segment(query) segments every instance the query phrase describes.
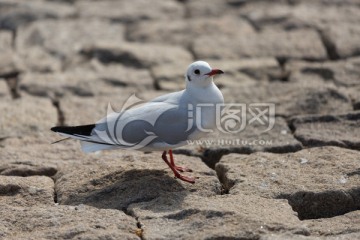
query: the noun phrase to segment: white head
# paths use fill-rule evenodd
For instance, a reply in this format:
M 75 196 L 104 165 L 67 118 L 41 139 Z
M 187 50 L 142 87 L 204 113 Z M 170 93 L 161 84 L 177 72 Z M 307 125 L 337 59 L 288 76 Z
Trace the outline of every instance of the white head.
M 204 61 L 196 61 L 188 66 L 187 72 L 185 76 L 187 86 L 191 85 L 194 86 L 201 87 L 205 87 L 212 83 L 214 74 L 215 75 L 225 73 L 221 70 L 217 69 L 212 69 L 208 63 Z

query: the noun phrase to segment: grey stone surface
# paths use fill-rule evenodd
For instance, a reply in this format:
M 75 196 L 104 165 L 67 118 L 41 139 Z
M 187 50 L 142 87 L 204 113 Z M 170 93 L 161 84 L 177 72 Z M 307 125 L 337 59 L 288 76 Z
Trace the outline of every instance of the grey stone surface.
M 357 87 L 352 87 L 347 89 L 349 95 L 352 101 L 353 105 L 353 109 L 356 110 L 360 110 L 360 86 L 355 86 Z
M 336 147 L 324 147 L 307 149 L 294 153 L 284 154 L 258 153 L 247 155 L 237 155 L 233 154 L 226 156 L 216 165 L 215 169 L 221 181 L 230 194 L 254 194 L 268 198 L 283 198 L 288 199 L 289 203 L 298 214 L 300 219 L 323 218 L 337 216 L 350 212 L 355 211 L 354 214 L 359 214 L 357 210 L 359 205 L 358 196 L 359 192 L 358 183 L 360 179 L 356 169 L 359 155 L 357 151 L 343 149 Z M 359 228 L 355 225 L 352 225 L 353 228 Z M 341 224 L 345 225 L 345 221 Z
M 48 52 L 43 48 L 38 46 L 32 46 L 34 47 L 29 47 L 24 51 L 19 53 L 19 56 L 22 60 L 23 67 L 28 71 L 31 72 L 38 72 L 45 73 L 61 71 L 63 67 L 63 65 L 62 60 Z
M 58 136 L 54 135 L 49 132 L 45 132 L 40 136 L 23 136 L 20 138 L 7 138 L 1 141 L 2 151 L 0 156 L 1 162 L 0 168 L 2 172 L 2 175 L 27 176 L 53 176 L 58 170 L 72 165 L 77 166 L 82 164 L 82 161 L 89 162 L 96 160 L 96 155 L 83 154 L 79 148 L 79 143 L 75 141 L 63 141 L 65 142 L 54 144 L 50 144 L 62 138 Z M 23 150 L 18 151 L 19 147 Z
M 50 177 L 54 175 L 57 171 L 58 170 L 54 167 L 49 165 L 41 166 L 33 164 L 29 162 L 27 162 L 15 161 L 15 162 L 8 164 L 2 164 L 0 167 L 0 173 L 1 175 L 10 176 L 19 176 L 23 177 L 34 176 L 48 176 Z
M 12 46 L 13 35 L 12 34 L 10 31 L 0 31 L 0 51 L 7 51 L 11 50 Z
M 1 53 L 0 60 L 0 78 L 10 78 L 14 76 L 16 76 L 22 71 L 23 67 L 23 66 L 19 61 L 19 59 L 17 55 L 13 52 L 10 50 L 6 51 L 2 51 Z
M 286 64 L 286 70 L 291 73 L 289 76 L 289 81 L 300 82 L 305 83 L 309 85 L 314 84 L 315 81 L 321 84 L 332 83 L 339 87 L 345 87 L 350 88 L 355 87 L 360 85 L 359 78 L 358 79 L 360 68 L 360 60 L 357 56 L 357 58 L 351 58 L 344 60 L 323 62 L 321 63 L 312 63 L 300 61 L 291 61 Z
M 1 237 L 8 239 L 70 239 L 74 238 L 85 239 L 97 239 L 101 238 L 108 239 L 140 239 L 136 234 L 136 221 L 132 218 L 119 211 L 103 209 L 98 209 L 88 206 L 56 206 L 53 204 L 48 206 L 18 207 L 10 205 L 5 205 L 0 210 L 2 218 L 1 222 Z
M 274 58 L 258 58 L 248 59 L 244 59 L 236 60 L 209 60 L 209 63 L 214 66 L 219 66 L 225 73 L 217 82 L 218 84 L 222 84 L 227 87 L 227 78 L 232 80 L 232 84 L 228 87 L 233 87 L 240 86 L 244 85 L 244 82 L 249 82 L 255 85 L 260 81 L 268 82 L 280 80 L 283 75 L 283 70 L 278 61 Z M 244 75 L 253 80 L 254 81 L 248 81 L 244 79 L 239 76 L 240 74 Z
M 131 97 L 133 93 L 129 91 L 125 91 L 121 89 L 115 94 L 102 96 L 95 99 L 90 97 L 80 97 L 74 96 L 64 97 L 61 101 L 61 107 L 63 110 L 64 115 L 66 124 L 71 125 L 79 125 L 90 124 L 98 121 L 104 118 L 111 109 L 115 111 L 120 111 L 123 107 L 129 97 Z M 82 114 L 76 114 L 80 109 L 93 109 L 92 111 L 86 112 Z
M 10 98 L 10 94 L 6 81 L 0 80 L 0 97 L 1 99 Z
M 171 25 L 164 25 L 162 21 L 157 21 L 141 22 L 131 26 L 128 32 L 128 38 L 133 41 L 161 43 L 174 44 L 189 46 L 200 36 L 206 36 L 210 38 L 215 38 L 219 35 L 223 35 L 229 37 L 229 38 L 236 37 L 239 32 L 242 34 L 253 34 L 256 32 L 247 21 L 238 17 L 229 16 L 225 16 L 221 18 L 199 18 L 173 21 Z
M 309 85 L 305 82 L 296 83 L 276 81 L 277 82 L 266 83 L 266 82 L 255 85 L 246 86 L 235 88 L 224 88 L 223 91 L 224 97 L 227 102 L 244 103 L 274 103 L 276 107 L 276 113 L 277 115 L 289 117 L 298 115 L 315 114 L 322 114 L 345 113 L 352 110 L 352 104 L 347 92 L 343 89 L 340 89 L 330 84 L 318 84 L 314 81 L 313 85 Z
M 0 116 L 0 138 L 11 137 L 20 137 L 26 135 L 36 135 L 42 132 L 47 131 L 52 126 L 57 123 L 57 113 L 55 108 L 52 104 L 50 100 L 46 99 L 36 98 L 29 96 L 14 100 L 10 100 L 6 99 L 0 102 L 0 110 L 2 114 Z
M 275 3 L 271 2 L 260 2 L 254 1 L 247 4 L 242 8 L 239 11 L 241 15 L 249 19 L 257 29 L 279 28 L 284 29 L 300 29 L 305 28 L 323 29 L 329 26 L 343 23 L 347 23 L 351 24 L 356 23 L 359 19 L 359 9 L 358 5 L 346 4 L 345 1 L 322 1 L 304 1 L 302 0 L 298 1 L 296 0 L 290 5 L 279 2 Z M 317 14 L 321 11 L 322 14 Z
M 182 202 L 171 199 L 172 194 L 168 194 L 171 196 L 161 197 L 160 200 L 138 203 L 130 205 L 130 212 L 136 216 L 143 225 L 144 233 L 144 237 L 148 239 L 167 239 L 171 238 L 190 239 L 194 238 L 199 239 L 206 239 L 210 238 L 219 239 L 233 238 L 244 239 L 255 239 L 264 234 L 284 231 L 295 234 L 307 235 L 308 231 L 306 227 L 298 219 L 285 200 L 266 200 L 260 197 L 252 195 L 240 195 L 235 197 L 227 195 L 211 197 L 206 198 L 197 196 L 184 196 Z M 257 202 L 257 206 L 253 207 L 253 202 Z M 164 225 L 169 226 L 165 228 L 158 227 Z
M 148 90 L 153 88 L 153 79 L 148 70 L 144 69 L 125 68 L 124 66 L 118 64 L 104 65 L 95 60 L 87 64 L 81 65 L 77 67 L 68 68 L 66 71 L 46 72 L 28 72 L 20 77 L 20 89 L 34 96 L 55 96 L 62 97 L 66 100 L 65 96 L 72 96 L 74 95 L 82 97 L 102 96 L 117 95 L 124 92 L 128 93 L 126 96 L 139 91 Z
M 174 1 L 166 1 L 156 0 L 151 2 L 144 0 L 136 0 L 129 4 L 125 2 L 121 1 L 108 0 L 104 1 L 92 1 L 90 5 L 87 0 L 79 0 L 81 1 L 76 1 L 76 5 L 79 10 L 80 16 L 87 18 L 87 17 L 108 18 L 116 21 L 123 22 L 134 22 L 144 20 L 151 20 L 162 19 L 160 20 L 178 19 L 183 17 L 185 13 L 185 9 L 183 7 L 180 2 Z
M 81 51 L 83 55 L 99 59 L 102 63 L 120 63 L 124 65 L 137 67 L 138 68 L 147 68 L 156 65 L 167 63 L 173 63 L 178 62 L 187 63 L 192 61 L 192 55 L 185 48 L 177 46 L 166 45 L 156 44 L 151 44 L 129 43 L 125 42 L 116 44 L 103 41 L 105 42 L 100 43 L 92 45 L 86 46 Z
M 187 1 L 185 2 L 188 16 L 191 18 L 207 17 L 209 18 L 214 17 L 214 18 L 222 16 L 228 14 L 233 16 L 236 11 L 231 5 L 227 4 L 227 1 L 205 0 L 197 0 L 195 1 Z
M 0 176 L 1 182 L 0 187 L 1 205 L 9 205 L 23 207 L 29 206 L 44 205 L 42 204 L 53 205 L 54 203 L 54 183 L 52 179 L 48 177 L 42 176 L 21 177 L 15 176 Z
M 306 146 L 310 147 L 319 146 L 325 146 L 330 145 L 337 146 L 359 150 L 360 148 L 359 133 L 360 135 L 360 112 L 353 112 L 348 114 L 340 115 L 324 115 L 297 117 L 292 119 L 292 125 L 295 130 L 294 134 L 296 138 L 300 141 Z
M 257 34 L 240 34 L 232 39 L 221 35 L 216 38 L 201 37 L 195 40 L 193 47 L 195 55 L 199 58 L 226 59 L 265 57 L 290 58 L 313 60 L 323 60 L 327 58 L 325 49 L 317 32 L 313 30 L 296 30 L 292 31 L 272 30 L 268 30 Z M 279 41 L 279 39 L 283 39 L 283 41 Z
M 35 0 L 30 2 L 26 1 L 18 0 L 2 0 L 0 4 L 0 28 L 14 31 L 19 27 L 26 25 L 37 20 L 44 19 L 65 18 L 74 17 L 76 14 L 76 10 L 74 6 L 67 4 L 63 2 L 59 2 L 40 0 Z
M 18 35 L 16 41 L 16 47 L 21 52 L 26 52 L 29 47 L 42 46 L 46 51 L 59 58 L 69 58 L 80 51 L 84 46 L 102 41 L 107 41 L 120 44 L 123 39 L 124 31 L 124 26 L 104 20 L 94 19 L 75 19 L 57 20 L 49 19 L 35 22 L 28 27 L 25 27 L 18 30 Z
M 358 56 L 360 53 L 360 49 L 358 43 L 360 40 L 360 29 L 359 25 L 355 24 L 340 24 L 337 26 L 331 25 L 323 30 L 325 35 L 330 43 L 332 44 L 333 50 L 336 55 L 336 57 L 341 58 L 346 58 L 354 56 Z
M 202 196 L 213 196 L 220 193 L 220 185 L 217 179 L 215 172 L 207 167 L 199 158 L 183 156 L 175 156 L 175 162 L 179 165 L 185 165 L 194 171 L 191 173 L 182 173 L 185 175 L 197 177 L 197 183 L 193 185 L 188 183 L 180 182 L 175 179 L 173 174 L 161 158 L 161 152 L 145 154 L 137 152 L 120 151 L 116 154 L 110 153 L 104 153 L 96 157 L 98 159 L 87 163 L 74 169 L 73 167 L 60 169 L 56 176 L 56 190 L 59 203 L 70 205 L 85 204 L 101 208 L 112 208 L 125 211 L 130 204 L 138 202 L 145 202 L 165 196 L 171 192 L 174 198 L 181 200 L 182 196 L 190 194 Z
M 184 68 L 181 63 L 175 63 L 177 62 L 173 63 L 172 63 L 157 65 L 151 68 L 151 72 L 153 77 L 154 77 L 154 86 L 160 90 L 180 90 L 185 88 L 185 81 Z

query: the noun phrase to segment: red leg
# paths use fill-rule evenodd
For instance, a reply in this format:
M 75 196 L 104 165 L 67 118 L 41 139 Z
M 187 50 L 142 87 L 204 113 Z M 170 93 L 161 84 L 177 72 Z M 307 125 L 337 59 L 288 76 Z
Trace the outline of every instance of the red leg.
M 176 178 L 177 178 L 183 181 L 191 183 L 195 183 L 195 179 L 193 178 L 181 175 L 175 168 L 168 160 L 166 155 L 166 151 L 164 151 L 162 155 L 162 158 L 170 168 L 173 172 Z
M 170 160 L 171 165 L 177 170 L 181 172 L 192 172 L 192 169 L 190 169 L 184 166 L 176 166 L 174 160 L 172 152 L 172 150 L 169 150 Z

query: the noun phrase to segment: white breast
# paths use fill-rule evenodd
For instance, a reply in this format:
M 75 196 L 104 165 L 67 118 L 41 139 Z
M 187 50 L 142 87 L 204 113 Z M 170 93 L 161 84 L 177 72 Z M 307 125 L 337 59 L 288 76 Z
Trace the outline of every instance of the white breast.
M 186 90 L 190 96 L 189 97 L 191 100 L 194 110 L 194 114 L 199 114 L 196 116 L 200 116 L 201 127 L 205 129 L 214 129 L 216 126 L 217 104 L 224 104 L 224 99 L 222 93 L 214 83 L 213 83 L 205 88 L 194 88 Z M 194 134 L 198 137 L 205 136 L 201 132 Z M 199 121 L 196 117 L 197 121 Z M 199 123 L 196 124 L 199 125 Z

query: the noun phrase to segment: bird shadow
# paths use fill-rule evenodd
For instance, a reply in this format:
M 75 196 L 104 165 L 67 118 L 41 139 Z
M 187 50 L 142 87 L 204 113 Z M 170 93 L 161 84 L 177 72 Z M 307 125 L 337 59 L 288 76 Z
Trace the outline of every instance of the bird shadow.
M 127 212 L 128 208 L 131 204 L 145 204 L 150 202 L 152 203 L 145 208 L 154 212 L 166 211 L 164 209 L 158 206 L 157 201 L 161 201 L 165 198 L 168 203 L 168 210 L 178 208 L 181 204 L 188 191 L 175 178 L 169 176 L 166 171 L 145 169 L 140 170 L 136 169 L 126 171 L 116 171 L 110 172 L 104 176 L 92 179 L 66 195 L 68 196 L 59 204 L 73 205 L 86 204 L 97 208 L 108 209 L 115 209 Z

